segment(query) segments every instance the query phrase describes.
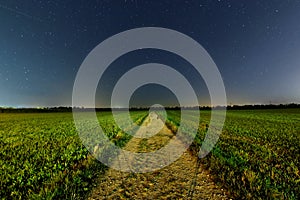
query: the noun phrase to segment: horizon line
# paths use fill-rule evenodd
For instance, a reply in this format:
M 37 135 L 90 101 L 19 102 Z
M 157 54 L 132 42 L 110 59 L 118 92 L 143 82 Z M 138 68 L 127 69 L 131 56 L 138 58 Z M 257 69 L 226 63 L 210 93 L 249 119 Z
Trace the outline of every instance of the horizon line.
M 9 106 L 0 106 L 0 109 L 47 109 L 60 108 L 79 109 L 145 109 L 153 107 L 151 106 L 142 106 L 122 107 L 94 107 L 74 106 L 65 106 L 59 105 L 61 106 L 43 106 L 29 107 L 25 106 L 21 107 Z M 154 107 L 152 108 L 196 108 L 194 107 L 210 108 L 225 107 L 229 108 L 233 107 L 254 106 L 279 106 L 296 105 L 300 106 L 300 103 L 292 102 L 288 103 L 280 103 L 260 104 L 256 103 L 252 104 L 238 104 L 218 105 L 208 105 L 188 106 L 178 106 Z

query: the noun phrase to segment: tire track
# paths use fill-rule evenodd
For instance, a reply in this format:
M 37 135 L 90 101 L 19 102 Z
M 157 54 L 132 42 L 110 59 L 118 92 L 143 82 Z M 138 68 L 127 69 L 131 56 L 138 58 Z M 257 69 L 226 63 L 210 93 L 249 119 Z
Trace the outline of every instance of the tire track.
M 193 183 L 193 199 L 229 199 L 226 191 L 214 183 L 213 180 L 208 171 L 201 166 L 196 171 L 197 161 L 197 157 L 193 156 L 188 150 L 184 152 L 180 158 L 168 166 L 154 172 L 142 173 L 132 173 L 122 172 L 109 168 L 105 175 L 99 178 L 98 182 L 98 186 L 93 189 L 89 198 L 90 200 L 95 199 L 190 199 L 190 187 Z M 136 134 L 140 136 L 153 136 L 149 138 L 132 138 L 123 149 L 138 153 L 150 152 L 159 149 L 167 144 L 171 138 L 176 137 L 171 130 L 166 127 L 162 121 L 158 118 L 156 114 L 150 113 L 150 114 Z M 163 124 L 160 131 L 157 134 L 153 135 L 153 131 L 156 131 L 161 124 Z M 115 164 L 125 164 L 116 159 Z

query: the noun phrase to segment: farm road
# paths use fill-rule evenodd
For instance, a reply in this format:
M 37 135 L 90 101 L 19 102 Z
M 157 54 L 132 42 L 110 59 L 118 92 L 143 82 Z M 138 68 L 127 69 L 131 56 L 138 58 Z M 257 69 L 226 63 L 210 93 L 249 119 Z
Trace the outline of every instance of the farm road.
M 122 172 L 109 168 L 105 175 L 99 178 L 97 185 L 92 191 L 88 200 L 99 199 L 190 199 L 189 191 L 196 172 L 197 158 L 193 156 L 187 149 L 180 158 L 168 166 L 154 172 L 140 173 L 132 173 Z M 150 113 L 150 114 L 143 123 L 143 126 L 137 131 L 136 135 L 143 136 L 149 134 L 153 135 L 153 131 L 157 129 L 154 127 L 161 127 L 161 130 L 155 135 L 146 139 L 144 138 L 132 138 L 123 149 L 134 152 L 150 152 L 159 149 L 167 144 L 172 137 L 176 137 L 172 132 L 172 131 L 165 126 L 163 121 L 154 113 Z M 193 192 L 193 199 L 228 199 L 226 191 L 215 184 L 210 176 L 209 172 L 203 169 L 201 164 L 197 174 Z M 119 160 L 116 160 L 115 164 L 119 164 Z

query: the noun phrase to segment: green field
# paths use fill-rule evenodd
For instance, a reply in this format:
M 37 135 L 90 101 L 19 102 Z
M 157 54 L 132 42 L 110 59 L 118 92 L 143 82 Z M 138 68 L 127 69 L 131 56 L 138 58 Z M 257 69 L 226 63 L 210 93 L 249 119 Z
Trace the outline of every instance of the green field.
M 0 113 L 0 198 L 5 199 L 22 199 L 26 198 L 43 199 L 61 198 L 66 199 L 81 199 L 86 197 L 93 184 L 89 184 L 95 177 L 103 175 L 107 168 L 93 158 L 81 143 L 76 131 L 71 113 L 26 113 L 12 114 Z M 227 111 L 227 116 L 222 135 L 214 149 L 202 162 L 212 173 L 218 182 L 222 184 L 230 191 L 232 196 L 237 198 L 272 199 L 299 199 L 300 189 L 300 177 L 299 173 L 300 159 L 300 109 L 262 110 Z M 110 139 L 119 146 L 124 146 L 132 137 L 122 132 L 115 123 L 110 112 L 105 112 L 98 116 L 101 125 Z M 210 111 L 201 111 L 201 118 L 200 125 L 191 121 L 190 126 L 199 126 L 198 134 L 191 148 L 196 154 L 207 130 L 210 118 Z M 180 114 L 178 111 L 168 111 L 167 125 L 174 131 L 178 127 Z M 139 125 L 147 115 L 147 111 L 133 111 L 130 116 Z
M 210 170 L 220 182 L 224 184 L 232 193 L 236 198 L 263 199 L 299 199 L 300 189 L 300 175 L 299 171 L 300 165 L 300 109 L 278 109 L 274 110 L 243 110 L 245 111 L 233 110 L 227 111 L 227 115 L 223 130 L 219 140 L 213 151 L 202 161 Z M 204 138 L 210 119 L 210 111 L 202 111 L 198 134 L 193 145 L 194 152 L 197 152 Z M 179 112 L 175 111 L 168 111 L 168 126 L 174 129 L 180 120 Z
M 89 184 L 92 180 L 106 169 L 104 165 L 94 159 L 82 144 L 80 139 L 77 134 L 73 120 L 72 113 L 35 113 L 29 114 L 25 113 L 13 114 L 8 114 L 2 113 L 0 117 L 0 164 L 1 168 L 0 173 L 0 197 L 3 199 L 9 198 L 18 199 L 30 198 L 47 199 L 59 198 L 64 199 L 83 199 L 93 185 Z M 132 138 L 120 130 L 116 125 L 110 112 L 104 112 L 98 120 L 109 138 L 117 145 L 122 146 Z M 131 117 L 138 123 L 147 116 L 147 112 L 132 112 Z M 118 114 L 123 115 L 123 113 Z

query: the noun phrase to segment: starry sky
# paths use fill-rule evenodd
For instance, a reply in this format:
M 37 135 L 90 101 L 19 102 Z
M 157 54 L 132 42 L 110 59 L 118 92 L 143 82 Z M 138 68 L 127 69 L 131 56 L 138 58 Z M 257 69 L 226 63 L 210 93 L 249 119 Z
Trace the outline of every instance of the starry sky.
M 172 29 L 186 34 L 201 44 L 211 56 L 218 67 L 223 79 L 226 90 L 228 104 L 283 103 L 300 102 L 300 1 L 265 0 L 253 1 L 244 0 L 186 1 L 171 0 L 167 1 L 118 0 L 86 1 L 46 1 L 0 0 L 0 106 L 25 107 L 50 106 L 70 106 L 72 102 L 72 90 L 77 71 L 85 58 L 92 49 L 110 36 L 129 29 L 141 27 L 162 27 Z M 206 86 L 201 78 L 187 61 L 169 52 L 158 50 L 145 49 L 138 51 L 134 51 L 120 57 L 112 63 L 100 81 L 96 95 L 97 107 L 105 107 L 109 106 L 111 92 L 115 83 L 120 77 L 134 66 L 150 62 L 162 63 L 171 66 L 185 76 L 190 82 L 196 92 L 201 105 L 207 105 L 210 101 Z M 138 89 L 131 98 L 132 105 L 137 106 L 151 105 L 158 102 L 164 105 L 177 105 L 177 100 L 174 94 L 166 88 L 158 85 L 147 85 Z

